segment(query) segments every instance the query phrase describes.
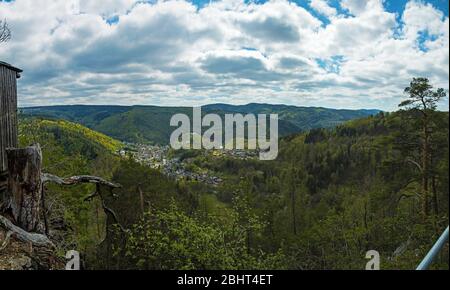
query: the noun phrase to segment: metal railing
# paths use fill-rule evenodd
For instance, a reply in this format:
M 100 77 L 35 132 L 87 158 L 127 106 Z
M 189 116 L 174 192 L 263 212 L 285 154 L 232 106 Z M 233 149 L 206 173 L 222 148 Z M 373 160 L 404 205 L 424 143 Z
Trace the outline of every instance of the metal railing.
M 446 228 L 446 229 L 436 242 L 428 253 L 419 265 L 416 270 L 427 270 L 432 263 L 433 262 L 448 240 L 449 238 L 449 227 Z

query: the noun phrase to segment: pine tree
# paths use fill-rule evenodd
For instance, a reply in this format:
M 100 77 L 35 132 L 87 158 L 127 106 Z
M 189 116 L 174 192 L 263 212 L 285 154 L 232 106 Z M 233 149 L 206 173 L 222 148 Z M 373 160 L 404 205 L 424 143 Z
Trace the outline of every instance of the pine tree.
M 438 102 L 446 96 L 444 89 L 440 88 L 433 91 L 433 87 L 427 78 L 413 78 L 409 87 L 405 88 L 404 92 L 409 95 L 408 99 L 400 103 L 398 107 L 404 107 L 411 111 L 419 112 L 421 117 L 421 164 L 416 164 L 421 171 L 422 181 L 422 206 L 423 214 L 425 217 L 429 215 L 429 187 L 431 155 L 430 149 L 432 133 L 432 113 L 436 110 Z

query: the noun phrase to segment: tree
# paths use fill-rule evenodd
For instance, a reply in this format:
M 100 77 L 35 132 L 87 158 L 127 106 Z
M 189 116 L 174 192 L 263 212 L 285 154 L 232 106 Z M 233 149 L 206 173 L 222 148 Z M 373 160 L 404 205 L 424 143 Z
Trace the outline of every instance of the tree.
M 440 88 L 433 91 L 433 87 L 427 78 L 413 78 L 409 87 L 405 88 L 404 92 L 409 95 L 409 98 L 400 103 L 398 107 L 404 107 L 411 111 L 418 112 L 421 120 L 421 164 L 415 163 L 421 173 L 422 179 L 421 183 L 422 187 L 422 208 L 424 216 L 428 216 L 429 212 L 429 183 L 431 158 L 432 158 L 430 150 L 431 146 L 431 139 L 433 131 L 433 121 L 432 116 L 437 107 L 437 103 L 446 96 L 444 89 Z
M 11 38 L 11 32 L 8 25 L 6 21 L 1 21 L 0 19 L 0 43 L 6 42 L 10 40 Z

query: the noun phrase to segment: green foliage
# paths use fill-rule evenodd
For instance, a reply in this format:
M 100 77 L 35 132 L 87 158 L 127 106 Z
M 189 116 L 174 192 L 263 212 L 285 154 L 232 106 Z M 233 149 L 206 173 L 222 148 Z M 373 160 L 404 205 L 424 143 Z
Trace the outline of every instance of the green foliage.
M 104 135 L 70 122 L 21 117 L 19 121 L 19 140 L 20 146 L 27 146 L 33 143 L 40 143 L 43 153 L 43 171 L 63 177 L 87 174 L 101 176 L 105 178 L 110 178 L 114 169 L 118 163 L 118 158 L 115 154 L 121 143 Z M 48 219 L 51 227 L 55 224 L 67 230 L 61 233 L 64 242 L 62 251 L 77 249 L 91 253 L 95 252 L 97 243 L 104 237 L 104 216 L 98 201 L 87 202 L 83 199 L 94 191 L 94 185 L 80 185 L 72 187 L 64 187 L 48 184 L 45 189 L 46 200 L 49 215 Z
M 21 118 L 20 126 L 21 126 L 20 140 L 24 145 L 28 145 L 34 142 L 41 141 L 44 143 L 49 141 L 49 135 L 61 144 L 66 153 L 70 154 L 75 153 L 82 153 L 92 159 L 94 159 L 105 150 L 109 153 L 114 153 L 123 147 L 122 143 L 105 135 L 89 129 L 79 124 L 61 120 L 53 120 L 30 118 Z M 47 137 L 38 141 L 39 137 L 43 137 Z
M 418 146 L 406 146 L 411 142 L 418 142 L 419 136 L 415 135 L 415 120 L 405 118 L 405 111 L 391 114 L 381 113 L 375 116 L 348 122 L 333 129 L 317 129 L 281 140 L 279 157 L 276 161 L 266 162 L 242 160 L 204 155 L 196 157 L 193 162 L 201 168 L 205 168 L 213 175 L 221 174 L 225 181 L 216 191 L 220 201 L 231 205 L 237 193 L 244 207 L 233 209 L 244 217 L 239 223 L 245 229 L 251 220 L 256 219 L 261 222 L 263 237 L 251 236 L 251 246 L 273 253 L 281 248 L 286 255 L 285 266 L 292 269 L 364 269 L 366 251 L 374 249 L 382 254 L 382 269 L 414 269 L 448 223 L 448 113 L 436 112 L 433 116 L 435 124 L 433 143 L 435 155 L 433 170 L 436 177 L 436 192 L 439 212 L 424 220 L 421 214 L 420 182 L 421 176 L 416 167 L 408 162 L 408 158 L 420 156 Z M 448 268 L 448 259 L 444 253 L 434 267 Z
M 151 212 L 146 214 L 142 221 L 132 226 L 128 233 L 126 248 L 126 255 L 134 260 L 137 267 L 141 269 L 153 269 L 162 270 L 179 269 L 184 270 L 203 269 L 207 270 L 216 269 L 272 269 L 281 267 L 283 259 L 282 253 L 268 255 L 261 251 L 256 255 L 249 255 L 246 240 L 242 234 L 243 230 L 236 221 L 230 226 L 224 228 L 213 224 L 202 223 L 194 218 L 187 216 L 173 204 L 168 209 Z
M 436 211 L 424 218 L 421 212 L 421 172 L 409 161 L 420 159 L 420 121 L 413 110 L 379 114 L 341 124 L 331 129 L 317 129 L 280 139 L 280 155 L 275 161 L 243 160 L 203 151 L 173 151 L 170 155 L 184 161 L 191 170 L 219 177 L 224 181 L 217 186 L 185 181 L 177 182 L 154 170 L 127 159 L 119 159 L 113 153 L 121 143 L 100 137 L 94 132 L 67 122 L 27 119 L 21 121 L 21 143 L 26 144 L 38 141 L 43 144 L 45 171 L 64 176 L 84 173 L 97 174 L 122 184 L 122 188 L 104 196 L 106 204 L 114 210 L 126 231 L 113 234 L 103 231 L 112 222 L 101 215 L 98 219 L 99 203 L 83 203 L 82 198 L 93 190 L 86 185 L 73 189 L 49 188 L 49 198 L 61 204 L 64 215 L 73 228 L 74 238 L 66 240 L 87 254 L 90 268 L 145 269 L 364 269 L 366 263 L 365 254 L 369 249 L 381 252 L 381 269 L 414 269 L 448 223 L 449 188 L 448 183 L 448 113 L 429 112 L 433 130 L 430 151 L 434 159 L 430 163 L 430 174 L 434 179 L 434 185 L 430 190 L 437 199 Z M 448 246 L 432 266 L 437 269 L 448 269 Z M 82 116 L 94 122 L 124 112 L 116 107 L 113 115 L 107 114 L 93 118 L 91 112 Z M 97 263 L 95 249 L 106 261 Z M 225 111 L 233 108 L 218 106 L 210 109 Z M 106 234 L 105 242 L 96 246 Z
M 120 160 L 119 165 L 113 174 L 112 179 L 116 183 L 121 184 L 122 188 L 115 190 L 116 197 L 106 197 L 108 205 L 114 208 L 119 217 L 121 223 L 125 226 L 131 225 L 142 217 L 142 213 L 140 195 L 141 191 L 144 201 L 144 212 L 150 208 L 163 210 L 168 207 L 173 199 L 177 200 L 177 204 L 183 208 L 186 212 L 192 212 L 196 207 L 198 203 L 196 194 L 165 176 L 157 170 L 146 167 L 130 159 Z
M 409 87 L 405 88 L 404 92 L 408 94 L 409 98 L 400 103 L 398 107 L 410 107 L 414 109 L 427 110 L 435 110 L 438 102 L 446 96 L 446 92 L 442 87 L 433 92 L 433 87 L 427 78 L 414 78 L 411 82 Z

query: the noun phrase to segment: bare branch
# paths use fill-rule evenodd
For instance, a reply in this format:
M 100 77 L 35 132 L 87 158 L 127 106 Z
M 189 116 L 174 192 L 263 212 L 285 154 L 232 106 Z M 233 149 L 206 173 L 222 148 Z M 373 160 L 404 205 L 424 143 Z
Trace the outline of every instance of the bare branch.
M 398 204 L 402 199 L 411 198 L 415 198 L 420 199 L 420 194 L 416 193 L 411 193 L 413 194 L 402 194 L 398 197 L 397 202 Z
M 94 197 L 99 195 L 98 191 L 96 191 L 94 192 L 88 196 L 83 199 L 83 201 L 91 201 Z
M 113 210 L 106 206 L 106 205 L 103 199 L 100 201 L 102 202 L 102 206 L 105 212 L 106 213 L 110 213 L 113 218 L 115 223 L 118 225 L 122 232 L 125 232 L 125 230 L 123 226 L 122 226 L 118 220 L 116 213 Z
M 111 188 L 120 188 L 121 186 L 120 184 L 116 184 L 105 180 L 99 177 L 94 176 L 90 176 L 84 175 L 65 178 L 61 178 L 57 176 L 50 174 L 45 173 L 41 175 L 43 184 L 48 182 L 52 182 L 61 185 L 73 185 L 83 183 L 92 183 L 96 185 L 96 190 L 91 194 L 84 199 L 84 201 L 91 201 L 94 197 L 99 196 L 101 200 L 103 209 L 104 209 L 105 213 L 110 214 L 113 219 L 118 225 L 122 231 L 125 231 L 124 227 L 119 223 L 116 213 L 113 210 L 106 206 L 105 202 L 102 197 L 100 193 L 99 187 L 100 185 L 107 186 Z
M 31 233 L 24 230 L 19 227 L 16 226 L 10 221 L 6 218 L 0 215 L 0 227 L 2 227 L 8 231 L 12 232 L 18 239 L 24 242 L 30 243 L 37 246 L 49 246 L 53 248 L 55 247 L 53 243 L 44 235 L 35 233 Z
M 11 38 L 11 32 L 6 21 L 1 21 L 0 19 L 0 43 L 9 41 Z
M 44 184 L 50 182 L 55 183 L 61 185 L 73 185 L 83 183 L 90 183 L 103 185 L 108 186 L 114 188 L 120 188 L 121 186 L 120 184 L 116 184 L 105 180 L 99 177 L 93 176 L 84 175 L 78 176 L 74 176 L 66 178 L 62 178 L 51 174 L 45 173 L 43 174 L 42 175 L 42 181 Z
M 410 158 L 407 158 L 405 161 L 410 163 L 416 166 L 419 170 L 421 172 L 423 171 L 422 166 L 418 163 Z

